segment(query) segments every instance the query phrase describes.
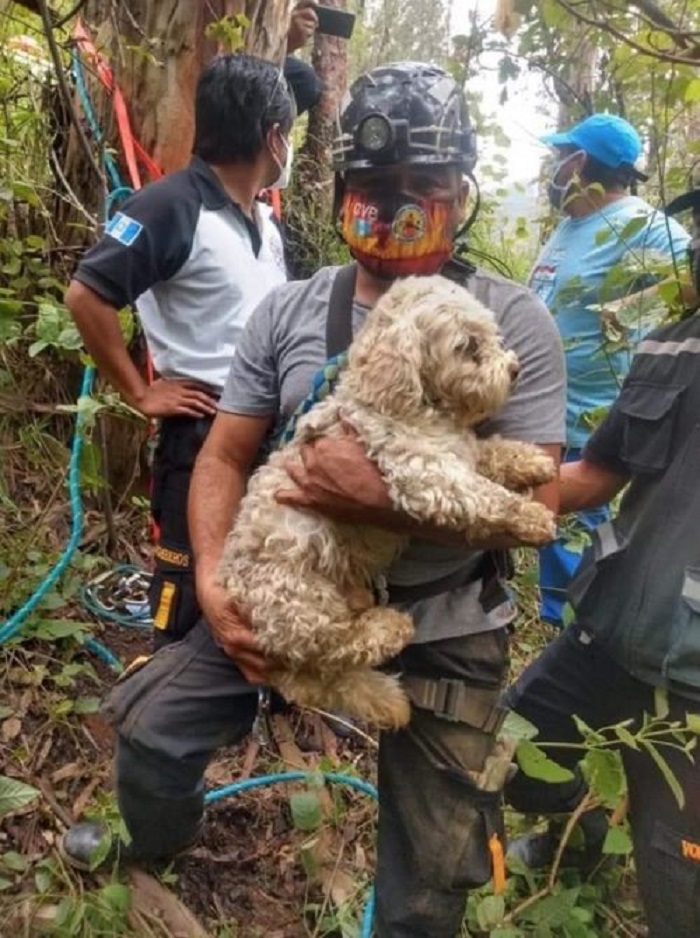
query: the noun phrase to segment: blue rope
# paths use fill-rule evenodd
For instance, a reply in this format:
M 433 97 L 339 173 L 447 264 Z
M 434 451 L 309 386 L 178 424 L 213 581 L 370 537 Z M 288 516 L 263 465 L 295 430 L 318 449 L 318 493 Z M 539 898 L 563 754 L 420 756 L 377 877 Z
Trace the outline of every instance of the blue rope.
M 342 352 L 327 361 L 314 377 L 311 390 L 296 408 L 286 425 L 278 440 L 278 446 L 282 446 L 290 442 L 294 436 L 298 421 L 318 403 L 325 399 L 334 389 L 342 371 L 347 364 L 348 358 L 347 352 Z
M 306 781 L 313 780 L 318 774 L 299 771 L 271 774 L 241 781 L 207 792 L 204 803 L 209 804 L 241 793 L 256 788 L 284 782 Z M 328 782 L 345 785 L 371 797 L 377 802 L 378 792 L 375 786 L 368 782 L 351 776 L 335 773 L 322 773 L 323 779 Z M 376 900 L 374 886 L 369 891 L 363 912 L 361 923 L 360 938 L 371 938 L 373 929 Z
M 115 203 L 119 200 L 128 198 L 134 191 L 132 187 L 125 185 L 120 185 L 108 194 L 106 201 L 106 218 L 110 218 Z
M 76 50 L 71 49 L 71 68 L 81 106 L 92 135 L 98 145 L 103 142 L 104 135 L 101 129 L 90 97 L 85 78 L 85 71 L 81 60 Z M 112 154 L 104 150 L 103 155 L 103 161 L 113 189 L 117 190 L 123 186 L 117 163 Z
M 80 480 L 80 462 L 82 450 L 85 419 L 83 414 L 78 409 L 69 466 L 68 481 L 72 520 L 70 538 L 62 555 L 43 581 L 29 598 L 6 622 L 0 629 L 0 644 L 5 643 L 17 633 L 26 619 L 65 572 L 80 541 L 84 519 Z M 96 370 L 89 365 L 84 371 L 79 400 L 90 395 Z
M 98 640 L 93 638 L 87 638 L 84 643 L 84 647 L 107 665 L 112 670 L 117 674 L 121 674 L 124 670 L 124 666 L 120 660 L 108 647 Z
M 76 417 L 74 435 L 69 466 L 69 494 L 71 510 L 71 535 L 65 550 L 45 579 L 23 605 L 0 628 L 0 646 L 14 637 L 28 617 L 64 573 L 70 562 L 81 539 L 84 518 L 81 494 L 80 467 L 85 421 L 79 410 Z M 101 142 L 103 137 L 87 87 L 83 65 L 76 51 L 71 52 L 71 68 L 82 109 L 96 141 Z M 104 150 L 103 160 L 113 188 L 107 197 L 105 209 L 108 218 L 115 201 L 130 194 L 133 190 L 124 184 L 120 176 L 117 164 L 112 155 Z M 89 648 L 112 667 L 117 664 L 120 670 L 121 665 L 112 653 L 96 639 L 89 639 Z M 91 394 L 96 369 L 92 366 L 86 366 L 83 373 L 82 385 L 79 400 Z
M 146 592 L 152 576 L 133 564 L 121 564 L 100 575 L 91 581 L 82 585 L 79 592 L 80 601 L 85 608 L 99 619 L 111 622 L 129 628 L 150 629 L 153 624 L 149 605 L 146 598 Z M 117 598 L 121 600 L 122 612 L 116 611 L 112 606 L 106 606 L 100 594 L 104 581 L 116 577 L 124 578 L 137 574 L 142 580 L 141 587 L 143 598 L 140 602 L 136 603 L 132 600 L 133 609 L 129 609 L 129 603 L 117 594 Z

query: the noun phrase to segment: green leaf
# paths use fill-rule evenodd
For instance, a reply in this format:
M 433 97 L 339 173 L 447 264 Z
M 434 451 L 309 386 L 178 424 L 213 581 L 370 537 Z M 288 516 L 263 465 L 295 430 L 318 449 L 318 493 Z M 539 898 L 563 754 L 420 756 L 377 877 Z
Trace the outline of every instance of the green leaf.
M 700 101 L 700 78 L 694 78 L 689 81 L 686 87 L 684 95 L 684 100 L 689 103 Z
M 5 869 L 14 872 L 24 872 L 28 867 L 30 862 L 28 858 L 14 851 L 8 851 L 0 856 L 0 865 Z
M 77 714 L 87 715 L 99 712 L 101 704 L 100 698 L 95 697 L 80 697 L 75 701 L 74 712 Z
M 0 818 L 23 807 L 31 803 L 39 796 L 40 792 L 35 788 L 19 781 L 5 776 L 0 776 Z
M 603 846 L 603 853 L 607 855 L 627 855 L 631 854 L 633 848 L 632 841 L 629 834 L 625 828 L 619 826 L 609 828 Z
M 669 714 L 668 692 L 666 688 L 656 686 L 654 689 L 654 709 L 656 718 L 663 720 L 667 718 Z M 698 715 L 698 720 L 699 732 L 700 730 L 700 715 Z
M 666 306 L 672 306 L 679 300 L 679 283 L 675 280 L 668 280 L 657 285 L 657 291 L 660 298 Z
M 52 872 L 48 869 L 44 868 L 40 868 L 36 870 L 34 877 L 35 886 L 38 893 L 45 893 L 50 889 L 53 879 Z
M 630 240 L 647 226 L 650 221 L 646 215 L 639 215 L 629 220 L 624 226 L 618 236 L 619 240 L 626 241 Z
M 639 745 L 637 740 L 629 730 L 624 725 L 620 724 L 615 726 L 614 725 L 614 730 L 621 742 L 631 748 L 638 751 L 639 749 Z
M 522 916 L 524 920 L 543 927 L 552 928 L 563 925 L 571 921 L 571 912 L 580 892 L 579 888 L 565 890 L 553 895 L 548 896 L 536 903 L 524 912 Z
M 626 791 L 626 780 L 621 759 L 618 753 L 610 749 L 594 749 L 587 752 L 583 760 L 582 766 L 589 785 L 595 794 L 609 807 L 615 807 Z
M 503 735 L 514 741 L 529 740 L 537 736 L 538 730 L 533 724 L 517 713 L 513 711 L 509 711 L 503 724 L 502 731 Z
M 642 745 L 646 748 L 649 754 L 658 767 L 671 790 L 680 808 L 683 809 L 685 802 L 685 796 L 682 787 L 667 762 L 660 753 L 656 746 L 646 740 L 641 740 Z
M 686 717 L 687 721 L 687 727 L 690 732 L 695 733 L 700 735 L 700 713 L 687 713 Z
M 530 777 L 552 783 L 558 783 L 572 780 L 574 776 L 571 771 L 559 765 L 545 754 L 543 750 L 528 740 L 522 740 L 518 746 L 516 756 L 518 763 L 523 772 Z
M 594 239 L 594 243 L 598 246 L 604 244 L 610 240 L 613 236 L 613 231 L 610 227 L 606 227 L 596 232 Z
M 321 825 L 323 815 L 321 803 L 317 794 L 310 791 L 293 793 L 289 801 L 294 825 L 300 831 L 313 831 Z
M 0 891 L 6 890 L 10 888 L 14 885 L 13 880 L 7 878 L 0 875 Z
M 12 716 L 15 712 L 13 707 L 5 705 L 0 705 L 0 720 L 3 720 L 10 716 Z
M 43 640 L 53 641 L 60 639 L 71 637 L 79 641 L 83 639 L 87 627 L 86 623 L 67 619 L 42 619 L 37 625 L 32 627 L 31 631 L 32 637 Z
M 585 925 L 575 919 L 571 919 L 570 921 L 563 924 L 562 927 L 562 934 L 563 938 L 588 938 L 591 933 Z
M 502 921 L 505 914 L 505 901 L 503 896 L 487 895 L 477 904 L 476 913 L 478 924 L 482 930 L 488 931 Z
M 592 728 L 579 717 L 575 713 L 572 718 L 580 734 L 586 742 L 595 745 L 599 745 L 606 742 L 605 736 Z
M 120 913 L 126 913 L 131 905 L 131 892 L 127 885 L 119 883 L 110 883 L 99 890 L 98 897 L 107 904 L 110 909 Z

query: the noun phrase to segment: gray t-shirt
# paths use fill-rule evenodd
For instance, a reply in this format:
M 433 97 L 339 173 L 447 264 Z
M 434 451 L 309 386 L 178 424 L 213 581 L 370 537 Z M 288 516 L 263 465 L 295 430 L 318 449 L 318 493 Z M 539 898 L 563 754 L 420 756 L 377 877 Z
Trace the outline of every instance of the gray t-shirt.
M 222 411 L 253 416 L 277 416 L 273 437 L 282 429 L 311 388 L 314 377 L 326 360 L 326 320 L 333 279 L 338 268 L 324 268 L 309 280 L 286 284 L 274 289 L 253 312 L 238 343 L 219 407 Z M 482 436 L 498 433 L 504 437 L 543 444 L 562 444 L 565 438 L 565 365 L 560 337 L 549 311 L 529 289 L 480 269 L 465 284 L 472 294 L 494 312 L 507 347 L 517 353 L 521 369 L 516 387 L 503 410 L 479 430 Z M 409 608 L 417 626 L 417 642 L 432 641 L 502 627 L 515 617 L 515 607 L 504 592 L 501 602 L 489 603 L 488 612 L 479 600 L 483 584 L 479 581 L 412 604 Z M 476 568 L 483 555 L 479 552 L 415 539 L 387 574 L 390 585 L 413 586 L 449 577 L 461 569 Z M 368 310 L 356 303 L 353 308 L 353 332 L 361 326 Z

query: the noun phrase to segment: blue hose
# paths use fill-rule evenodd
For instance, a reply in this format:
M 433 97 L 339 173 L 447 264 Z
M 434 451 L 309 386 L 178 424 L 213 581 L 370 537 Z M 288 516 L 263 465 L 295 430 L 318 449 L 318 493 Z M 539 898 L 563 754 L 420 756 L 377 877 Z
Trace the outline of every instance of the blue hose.
M 204 803 L 209 804 L 241 793 L 256 788 L 284 782 L 307 781 L 315 777 L 317 773 L 311 773 L 299 771 L 271 774 L 241 781 L 207 792 Z M 328 782 L 345 785 L 370 796 L 376 801 L 378 797 L 378 792 L 375 786 L 368 782 L 351 776 L 335 773 L 322 773 L 323 779 Z M 369 892 L 365 905 L 361 921 L 360 938 L 371 938 L 372 934 L 376 899 L 373 886 Z

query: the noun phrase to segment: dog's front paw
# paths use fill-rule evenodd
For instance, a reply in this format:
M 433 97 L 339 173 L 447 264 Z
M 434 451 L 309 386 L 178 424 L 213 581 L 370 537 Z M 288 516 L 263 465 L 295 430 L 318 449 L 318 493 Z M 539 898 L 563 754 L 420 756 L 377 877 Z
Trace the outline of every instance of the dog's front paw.
M 511 533 L 522 543 L 529 546 L 540 546 L 550 542 L 556 537 L 556 517 L 552 511 L 539 503 L 532 501 L 523 501 L 513 516 L 511 528 Z
M 508 487 L 514 491 L 524 491 L 549 482 L 556 476 L 557 472 L 553 459 L 539 447 L 531 443 L 519 443 L 517 453 L 504 473 L 508 481 Z
M 539 447 L 531 444 L 523 444 L 526 448 L 514 468 L 521 488 L 536 487 L 552 480 L 556 474 L 556 467 L 553 459 Z

